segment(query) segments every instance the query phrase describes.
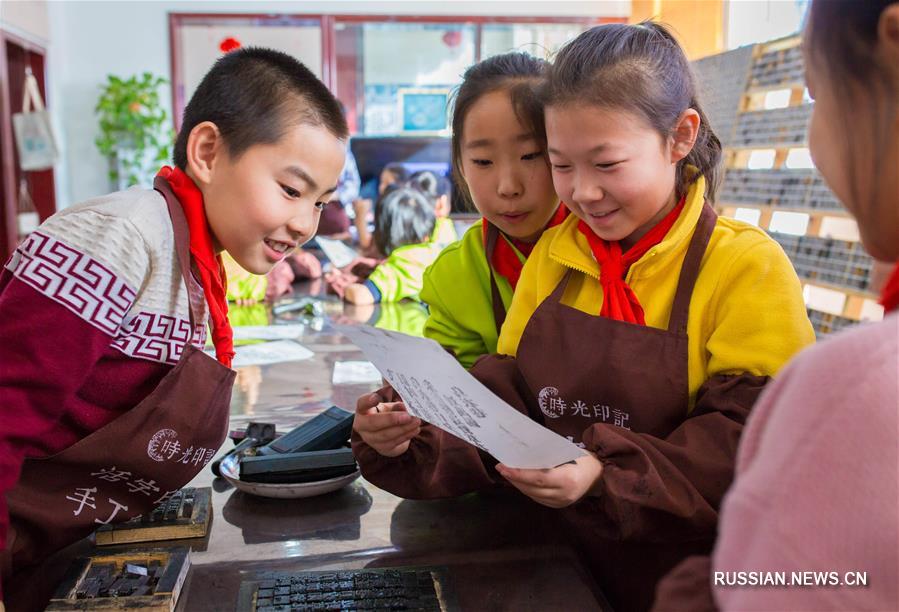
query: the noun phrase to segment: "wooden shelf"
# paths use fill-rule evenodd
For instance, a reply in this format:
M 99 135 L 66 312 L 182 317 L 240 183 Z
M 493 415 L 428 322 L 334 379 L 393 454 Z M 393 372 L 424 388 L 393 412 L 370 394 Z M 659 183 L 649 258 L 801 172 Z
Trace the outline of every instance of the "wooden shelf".
M 808 214 L 812 217 L 833 217 L 855 219 L 845 210 L 831 210 L 815 208 L 797 207 L 792 207 L 764 204 L 739 203 L 727 202 L 718 202 L 718 208 L 722 210 L 733 210 L 737 208 L 749 208 L 763 210 L 769 210 L 773 213 L 778 211 L 787 212 L 792 212 Z
M 787 168 L 786 164 L 792 150 L 808 148 L 808 138 L 804 123 L 812 110 L 811 102 L 806 99 L 799 36 L 790 37 L 753 46 L 746 84 L 738 96 L 730 96 L 727 102 L 737 101 L 737 106 L 718 110 L 722 116 L 729 111 L 730 139 L 723 153 L 725 171 L 736 173 L 725 179 L 727 189 L 715 207 L 722 216 L 735 217 L 737 209 L 759 210 L 758 227 L 769 232 L 784 248 L 799 272 L 809 309 L 815 312 L 816 330 L 827 333 L 846 326 L 849 322 L 882 318 L 875 294 L 850 287 L 865 285 L 871 260 L 860 249 L 857 223 L 845 210 L 834 208 L 813 208 L 808 205 L 836 206 L 837 201 L 814 169 Z M 809 221 L 803 236 L 771 232 L 772 220 L 777 212 L 807 214 Z M 725 62 L 706 58 L 705 68 L 718 82 L 730 78 Z M 774 151 L 770 167 L 749 170 L 749 161 L 754 151 Z M 784 105 L 777 108 L 764 108 L 769 92 L 788 90 L 777 101 Z M 826 239 L 854 244 L 821 243 L 823 251 L 816 248 L 817 241 Z M 745 198 L 756 203 L 740 203 L 732 200 Z M 813 246 L 811 252 L 804 249 L 805 245 Z
M 716 204 L 720 215 L 735 219 L 737 209 L 752 209 L 761 211 L 757 226 L 767 231 L 769 230 L 771 221 L 775 212 L 807 214 L 809 218 L 809 223 L 804 236 L 819 238 L 831 238 L 835 240 L 843 240 L 849 242 L 858 242 L 857 225 L 853 217 L 843 210 L 830 210 L 758 204 L 743 204 L 726 202 Z M 827 218 L 841 219 L 855 229 L 851 238 L 826 234 L 823 221 Z
M 829 290 L 841 293 L 846 296 L 842 312 L 836 315 L 855 321 L 872 320 L 879 320 L 879 317 L 865 317 L 864 314 L 867 309 L 871 308 L 869 302 L 878 303 L 879 296 L 873 293 L 866 291 L 861 291 L 815 280 L 802 280 L 803 289 L 807 286 Z M 820 312 L 826 312 L 814 308 L 813 306 L 807 306 Z M 880 310 L 880 318 L 882 318 L 882 310 Z

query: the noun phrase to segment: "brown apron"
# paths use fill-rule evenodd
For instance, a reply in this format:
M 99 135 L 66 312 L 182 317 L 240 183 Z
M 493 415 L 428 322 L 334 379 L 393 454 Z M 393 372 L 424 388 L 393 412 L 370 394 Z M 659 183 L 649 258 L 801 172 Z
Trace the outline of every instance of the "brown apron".
M 663 438 L 681 424 L 687 416 L 688 396 L 688 342 L 686 333 L 690 300 L 706 248 L 717 218 L 710 206 L 705 204 L 683 262 L 667 330 L 618 321 L 585 313 L 560 303 L 571 271 L 565 275 L 551 295 L 544 300 L 531 317 L 524 331 L 518 348 L 516 362 L 526 384 L 537 400 L 544 425 L 577 443 L 581 442 L 584 431 L 593 424 L 604 423 Z M 574 525 L 579 543 L 604 591 L 615 606 L 623 610 L 647 608 L 651 602 L 655 581 L 691 548 L 684 546 L 673 546 L 642 542 L 610 541 L 599 537 L 592 525 L 606 518 L 592 515 L 576 505 L 563 511 L 563 515 Z
M 10 518 L 10 536 L 4 566 L 18 569 L 41 560 L 56 551 L 88 535 L 101 525 L 124 521 L 147 512 L 190 481 L 209 462 L 224 440 L 227 431 L 231 391 L 236 373 L 191 344 L 196 314 L 195 305 L 190 306 L 191 334 L 176 365 L 143 401 L 105 426 L 52 457 L 25 459 L 16 487 L 7 494 Z M 190 295 L 190 263 L 188 227 L 181 207 L 165 180 L 157 178 L 154 186 L 166 199 L 174 230 L 175 244 L 183 279 Z

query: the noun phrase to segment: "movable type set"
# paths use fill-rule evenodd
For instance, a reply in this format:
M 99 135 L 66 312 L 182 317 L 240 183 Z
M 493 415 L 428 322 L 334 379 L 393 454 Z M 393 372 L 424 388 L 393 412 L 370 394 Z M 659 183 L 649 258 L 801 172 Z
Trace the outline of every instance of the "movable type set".
M 795 45 L 770 51 L 757 58 L 753 64 L 750 76 L 750 87 L 757 88 L 780 86 L 786 84 L 802 83 L 804 79 L 804 71 L 801 47 Z
M 269 483 L 297 483 L 316 482 L 351 474 L 357 470 L 355 459 L 350 448 L 302 452 L 273 455 L 243 457 L 240 463 L 240 477 L 242 481 Z
M 269 443 L 256 449 L 256 455 L 266 455 L 335 449 L 346 443 L 351 433 L 353 421 L 353 414 L 338 407 L 332 406 L 324 412 Z
M 795 236 L 777 233 L 771 233 L 772 237 L 781 245 L 793 264 L 796 271 L 800 278 L 861 291 L 868 289 L 873 260 L 864 250 L 861 243 L 807 236 Z
M 734 146 L 743 147 L 772 147 L 805 146 L 807 139 L 807 130 L 812 108 L 811 103 L 799 106 L 743 113 L 738 117 L 734 142 Z
M 305 423 L 268 443 L 240 450 L 239 470 L 240 480 L 247 482 L 280 484 L 317 482 L 351 474 L 357 470 L 356 462 L 347 444 L 352 428 L 353 414 L 333 406 Z
M 734 50 L 702 58 L 693 62 L 698 78 L 702 104 L 712 127 L 724 146 L 732 145 L 740 103 L 753 65 L 753 49 L 750 45 Z
M 445 568 L 422 567 L 392 568 L 326 572 L 264 572 L 242 583 L 238 603 L 238 611 L 243 612 L 394 610 L 435 611 L 458 610 L 449 584 Z
M 47 611 L 80 610 L 132 610 L 169 612 L 174 608 L 190 566 L 188 553 L 185 548 L 168 550 L 151 550 L 102 555 L 77 560 L 72 566 L 47 607 Z
M 840 316 L 813 310 L 809 310 L 808 314 L 814 328 L 820 334 L 834 333 L 848 327 L 859 324 L 857 321 Z
M 718 200 L 732 204 L 767 205 L 775 207 L 788 208 L 792 210 L 809 208 L 821 211 L 842 211 L 842 207 L 836 198 L 823 182 L 819 173 L 810 169 L 788 169 L 766 170 L 728 169 Z
M 98 546 L 115 545 L 136 542 L 168 540 L 185 538 L 204 537 L 207 533 L 212 514 L 211 490 L 208 486 L 203 488 L 186 488 L 176 492 L 151 512 L 122 523 L 106 525 L 96 531 L 96 542 Z

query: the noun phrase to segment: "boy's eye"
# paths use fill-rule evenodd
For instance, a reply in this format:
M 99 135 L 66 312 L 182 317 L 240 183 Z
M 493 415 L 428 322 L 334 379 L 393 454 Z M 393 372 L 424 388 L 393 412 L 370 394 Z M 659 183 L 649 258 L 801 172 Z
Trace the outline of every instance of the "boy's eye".
M 564 171 L 569 170 L 571 166 L 570 165 L 562 164 L 552 164 L 552 169 L 555 171 Z
M 522 156 L 521 159 L 524 160 L 528 161 L 541 158 L 543 155 L 542 151 L 538 151 L 536 152 L 530 153 Z
M 486 167 L 492 164 L 492 160 L 480 159 L 473 159 L 472 162 L 473 163 L 477 166 L 482 167 Z
M 597 167 L 601 169 L 608 169 L 613 167 L 621 163 L 621 161 L 617 161 L 615 162 L 597 163 L 596 166 Z
M 300 192 L 293 188 L 289 186 L 285 185 L 280 185 L 285 194 L 292 198 L 298 198 L 301 196 Z

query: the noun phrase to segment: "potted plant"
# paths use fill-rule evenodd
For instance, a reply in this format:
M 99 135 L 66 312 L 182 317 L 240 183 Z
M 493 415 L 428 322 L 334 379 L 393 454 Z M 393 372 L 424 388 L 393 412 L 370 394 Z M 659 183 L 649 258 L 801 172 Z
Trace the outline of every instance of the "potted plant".
M 115 189 L 123 189 L 136 184 L 149 185 L 156 170 L 160 164 L 169 160 L 174 133 L 168 128 L 167 113 L 161 106 L 158 87 L 168 81 L 149 72 L 125 79 L 109 74 L 95 109 L 99 117 L 100 133 L 95 142 L 100 152 L 110 160 L 109 177 Z

